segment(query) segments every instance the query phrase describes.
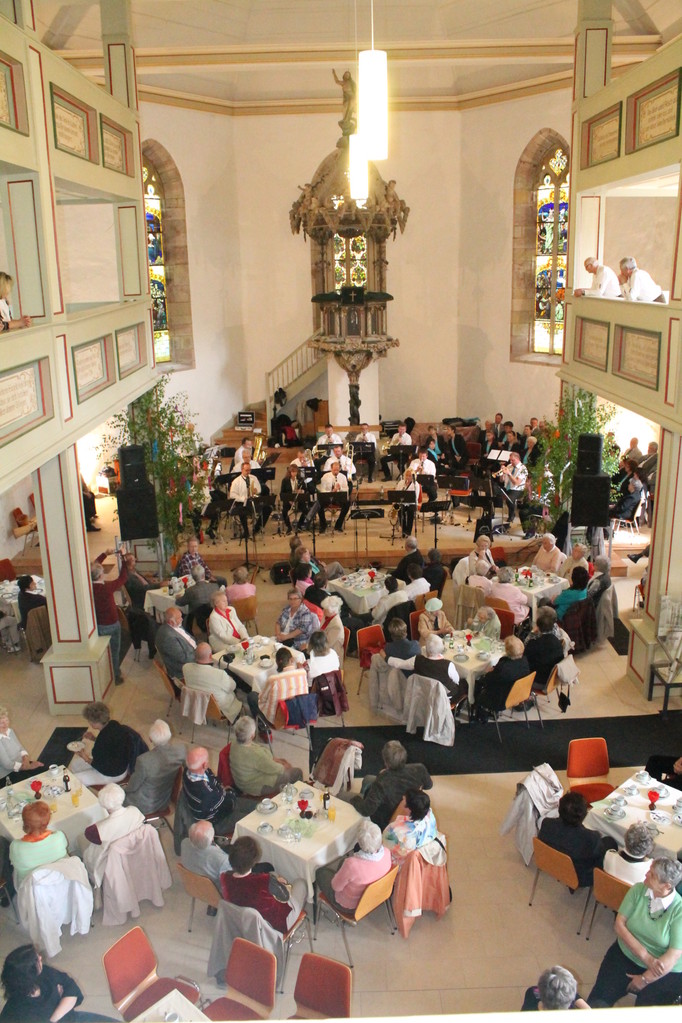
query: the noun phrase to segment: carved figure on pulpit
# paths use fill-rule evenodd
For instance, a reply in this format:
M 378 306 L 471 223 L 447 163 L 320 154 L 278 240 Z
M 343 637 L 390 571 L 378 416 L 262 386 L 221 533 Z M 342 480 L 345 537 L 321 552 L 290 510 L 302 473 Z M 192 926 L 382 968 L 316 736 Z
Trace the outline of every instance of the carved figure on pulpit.
M 342 78 L 337 77 L 336 70 L 332 69 L 333 76 L 336 84 L 340 86 L 342 91 L 343 111 L 342 119 L 338 123 L 342 130 L 343 136 L 347 136 L 355 133 L 357 125 L 356 84 L 348 70 L 344 72 Z

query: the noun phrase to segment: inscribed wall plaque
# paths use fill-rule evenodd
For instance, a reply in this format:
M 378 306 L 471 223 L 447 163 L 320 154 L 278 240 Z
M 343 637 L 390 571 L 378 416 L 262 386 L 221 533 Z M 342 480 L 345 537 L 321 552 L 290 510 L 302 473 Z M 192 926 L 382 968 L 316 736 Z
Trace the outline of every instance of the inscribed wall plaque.
M 118 376 L 122 379 L 139 368 L 146 363 L 144 342 L 145 338 L 143 323 L 131 327 L 116 331 L 116 351 L 118 366 Z
M 112 375 L 110 365 L 110 359 L 111 335 L 76 346 L 72 350 L 73 364 L 77 398 L 79 403 L 97 393 L 112 382 Z
M 578 361 L 604 371 L 607 371 L 608 361 L 610 323 L 578 317 L 576 319 L 574 357 Z
M 620 152 L 621 124 L 621 116 L 622 108 L 620 102 L 612 107 L 583 123 L 581 130 L 581 170 L 617 158 Z
M 661 338 L 661 333 L 617 325 L 615 330 L 613 363 L 612 370 L 614 374 L 651 389 L 658 390 Z
M 51 87 L 55 148 L 95 163 L 99 163 L 99 151 L 97 139 L 97 122 L 95 110 L 57 88 L 52 83 Z
M 0 445 L 12 440 L 52 417 L 53 407 L 49 374 L 49 363 L 47 359 L 44 359 L 13 368 L 0 374 Z
M 630 153 L 678 135 L 679 127 L 680 105 L 680 68 L 627 98 L 626 131 L 626 153 Z

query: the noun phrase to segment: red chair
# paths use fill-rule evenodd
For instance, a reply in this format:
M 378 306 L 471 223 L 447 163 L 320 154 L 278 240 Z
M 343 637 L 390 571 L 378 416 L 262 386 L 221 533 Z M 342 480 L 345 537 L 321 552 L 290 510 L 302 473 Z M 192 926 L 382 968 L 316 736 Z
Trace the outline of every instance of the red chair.
M 221 750 L 219 755 L 217 777 L 221 784 L 226 788 L 234 788 L 235 784 L 229 763 L 229 759 L 231 743 L 227 743 L 225 747 Z
M 104 953 L 102 960 L 110 992 L 112 1003 L 126 1021 L 131 1021 L 172 990 L 178 990 L 194 1004 L 198 1004 L 201 994 L 197 985 L 186 978 L 175 978 L 157 977 L 157 961 L 150 943 L 143 930 L 138 926 L 133 928 L 116 942 Z
M 335 960 L 313 953 L 305 953 L 302 957 L 294 991 L 297 1013 L 292 1018 L 347 1018 L 351 1017 L 352 973 L 349 967 Z
M 505 548 L 501 545 L 493 545 L 490 549 L 490 553 L 496 565 L 502 563 L 500 564 L 506 565 L 506 553 Z
M 515 623 L 514 618 L 514 613 L 510 610 L 506 610 L 502 608 L 493 608 L 500 621 L 501 628 L 500 637 L 502 640 L 514 634 Z
M 275 955 L 260 946 L 241 938 L 236 938 L 233 942 L 225 973 L 228 988 L 227 995 L 216 1000 L 202 1010 L 209 1019 L 217 1021 L 267 1019 L 271 1014 L 275 1006 L 277 962 Z
M 366 671 L 369 667 L 372 655 L 384 649 L 386 644 L 384 634 L 381 625 L 372 625 L 359 629 L 356 635 L 358 659 L 359 659 L 361 670 L 357 694 L 359 695 L 364 675 Z
M 567 767 L 566 771 L 570 789 L 581 793 L 589 804 L 607 797 L 615 787 L 606 781 L 610 768 L 607 744 L 603 737 L 575 739 L 569 742 Z
M 0 581 L 12 581 L 16 579 L 16 575 L 13 564 L 10 559 L 0 559 Z
M 417 610 L 411 612 L 409 618 L 409 624 L 410 638 L 413 640 L 419 640 L 419 632 L 418 627 L 419 619 L 422 613 L 421 611 Z

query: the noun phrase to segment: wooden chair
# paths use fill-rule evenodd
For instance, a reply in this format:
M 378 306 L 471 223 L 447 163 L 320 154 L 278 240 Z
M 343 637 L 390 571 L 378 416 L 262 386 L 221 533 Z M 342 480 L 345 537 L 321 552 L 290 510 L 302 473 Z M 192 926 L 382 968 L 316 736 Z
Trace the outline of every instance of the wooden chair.
M 396 865 L 391 871 L 366 887 L 355 910 L 344 910 L 332 905 L 323 892 L 318 892 L 318 910 L 315 926 L 314 938 L 316 939 L 321 909 L 327 908 L 332 915 L 332 919 L 341 925 L 341 932 L 351 969 L 354 965 L 345 932 L 346 926 L 357 926 L 360 920 L 383 904 L 386 908 L 392 935 L 397 929 L 391 901 L 394 883 L 399 869 Z
M 195 1005 L 199 1002 L 201 993 L 198 985 L 186 978 L 157 977 L 157 960 L 152 947 L 143 930 L 138 926 L 133 928 L 110 947 L 103 955 L 102 961 L 110 992 L 112 1003 L 127 1022 L 142 1014 L 163 996 L 177 989 Z
M 511 609 L 507 601 L 503 600 L 503 599 L 490 596 L 485 596 L 483 603 L 488 606 L 496 610 L 511 611 Z
M 383 630 L 380 625 L 371 625 L 358 630 L 356 636 L 358 658 L 361 664 L 361 669 L 357 693 L 359 695 L 365 673 L 369 666 L 367 656 L 369 653 L 369 648 L 376 648 L 383 649 L 385 646 L 385 640 Z M 366 655 L 364 659 L 367 661 L 367 665 L 363 667 L 363 653 Z
M 174 702 L 180 703 L 181 688 L 172 680 L 165 668 L 156 657 L 152 662 L 158 673 L 169 696 L 169 702 L 166 717 L 169 717 Z
M 548 703 L 551 693 L 557 688 L 558 680 L 558 664 L 552 670 L 548 679 L 546 689 L 533 689 L 537 695 L 546 695 Z
M 438 596 L 438 591 L 434 589 L 422 594 L 417 595 L 414 600 L 415 609 L 418 611 L 422 611 L 425 609 L 425 605 L 427 601 Z
M 50 648 L 52 644 L 48 610 L 46 606 L 34 607 L 27 615 L 25 634 L 30 660 L 35 663 L 39 663 L 42 657 Z
M 218 1021 L 256 1019 L 267 1019 L 271 1015 L 275 1005 L 276 987 L 277 959 L 273 953 L 250 941 L 237 937 L 233 942 L 225 972 L 225 977 L 227 984 L 227 995 L 216 1000 L 201 1010 L 209 1019 Z
M 419 640 L 419 619 L 422 613 L 420 610 L 411 611 L 409 618 L 409 633 L 412 640 Z
M 257 595 L 236 600 L 232 604 L 240 620 L 245 626 L 250 635 L 258 635 L 258 627 L 256 618 L 257 614 Z
M 637 610 L 638 606 L 641 607 L 644 605 L 646 596 L 644 587 L 640 581 L 635 587 L 633 597 L 633 611 Z
M 501 608 L 493 608 L 500 622 L 500 638 L 503 640 L 509 636 L 513 635 L 515 626 L 514 615 L 512 611 Z
M 352 974 L 350 968 L 335 960 L 313 953 L 305 953 L 302 957 L 294 992 L 294 998 L 297 1010 L 294 1018 L 314 1019 L 327 1018 L 349 1018 L 351 1014 Z
M 210 722 L 214 727 L 221 723 L 227 723 L 227 735 L 229 740 L 232 725 L 228 718 L 224 715 L 212 693 L 206 698 L 206 693 L 195 690 L 188 686 L 184 686 L 181 695 L 181 709 L 183 717 L 189 717 L 192 724 L 191 740 L 193 744 L 196 725 L 205 725 Z M 200 704 L 205 700 L 205 710 Z M 203 709 L 203 720 L 199 720 Z
M 589 803 L 605 798 L 615 789 L 607 780 L 610 768 L 607 743 L 603 737 L 589 737 L 591 738 L 574 739 L 569 742 L 566 772 L 570 790 L 580 792 Z
M 529 723 L 525 704 L 528 699 L 532 701 L 538 714 L 539 722 L 544 729 L 536 696 L 532 689 L 535 676 L 534 672 L 517 680 L 512 687 L 507 697 L 505 704 L 505 710 L 510 710 L 510 718 L 514 708 L 521 704 L 523 705 L 527 728 L 529 728 Z M 486 708 L 493 714 L 500 742 L 502 742 L 502 737 L 499 728 L 498 717 L 500 712 Z
M 182 777 L 183 769 L 181 765 L 177 770 L 172 789 L 168 805 L 158 810 L 145 814 L 145 823 L 152 823 L 157 820 L 171 830 L 171 826 L 168 819 L 173 813 L 174 815 L 182 784 Z
M 594 905 L 586 940 L 589 942 L 598 906 L 602 905 L 617 912 L 624 898 L 631 886 L 627 883 L 609 874 L 599 867 L 595 867 L 593 873 L 593 892 Z
M 573 862 L 569 856 L 553 848 L 542 841 L 537 837 L 533 837 L 533 843 L 536 867 L 536 872 L 528 906 L 532 906 L 539 876 L 541 872 L 547 873 L 560 883 L 566 885 L 573 894 L 580 886 Z M 587 895 L 577 935 L 581 932 L 592 890 L 591 885 L 587 890 Z
M 184 867 L 181 863 L 177 863 L 176 867 L 186 893 L 191 897 L 191 903 L 187 930 L 191 933 L 195 906 L 197 899 L 216 909 L 220 903 L 221 896 L 210 877 L 197 874 Z

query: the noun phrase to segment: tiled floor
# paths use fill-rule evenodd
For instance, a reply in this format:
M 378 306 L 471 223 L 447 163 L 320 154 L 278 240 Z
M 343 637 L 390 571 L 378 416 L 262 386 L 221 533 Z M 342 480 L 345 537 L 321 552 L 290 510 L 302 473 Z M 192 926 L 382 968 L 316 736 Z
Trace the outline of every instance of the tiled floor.
M 559 961 L 574 971 L 587 994 L 602 956 L 612 938 L 612 915 L 600 910 L 590 943 L 576 935 L 583 900 L 542 877 L 533 907 L 527 905 L 534 871 L 525 867 L 511 838 L 499 836 L 499 826 L 522 775 L 510 774 L 437 777 L 431 795 L 439 826 L 450 837 L 449 866 L 454 902 L 439 923 L 427 916 L 415 923 L 408 941 L 390 934 L 383 909 L 374 914 L 348 935 L 355 958 L 353 1012 L 355 1016 L 421 1015 L 514 1010 L 520 1008 L 523 992 L 545 967 Z M 204 996 L 217 997 L 220 991 L 205 974 L 213 923 L 198 907 L 192 933 L 187 933 L 188 900 L 176 877 L 161 911 L 145 903 L 139 921 L 151 939 L 164 975 L 184 974 L 200 982 Z M 608 644 L 579 660 L 581 679 L 573 694 L 570 713 L 579 716 L 656 713 L 658 703 L 648 704 L 624 674 L 625 661 Z M 55 719 L 48 716 L 42 668 L 22 656 L 1 655 L 2 703 L 9 706 L 17 733 L 33 754 L 40 750 L 56 725 L 82 724 L 78 716 Z M 95 926 L 88 937 L 65 937 L 55 965 L 75 975 L 86 993 L 86 1007 L 113 1016 L 100 955 L 127 927 L 101 927 L 101 913 L 95 913 Z M 144 732 L 155 718 L 165 716 L 167 700 L 146 653 L 138 664 L 129 655 L 123 667 L 127 683 L 113 692 L 110 703 L 114 715 Z M 375 717 L 368 708 L 366 686 L 357 698 L 357 660 L 347 661 L 347 682 L 352 708 L 345 721 L 351 734 L 353 725 L 389 723 Z M 276 612 L 285 602 L 285 588 L 272 586 L 265 574 L 258 579 L 260 631 L 270 633 Z M 27 938 L 7 910 L 0 910 L 0 959 Z M 298 944 L 274 1015 L 286 1019 L 294 1010 L 292 994 L 300 954 L 308 946 Z M 328 920 L 321 921 L 316 951 L 344 960 L 342 939 Z M 276 735 L 277 753 L 308 769 L 303 739 Z M 225 734 L 209 727 L 197 729 L 196 740 L 210 747 L 215 765 Z M 633 565 L 630 578 L 618 582 L 621 607 L 630 608 L 637 574 Z M 94 555 L 111 541 L 107 529 L 92 535 Z M 161 837 L 172 869 L 175 862 L 170 833 L 164 829 Z M 506 744 L 523 725 L 519 722 L 504 725 Z M 558 716 L 555 702 L 543 712 L 545 719 Z M 612 772 L 617 779 L 629 775 L 629 768 Z M 446 611 L 452 599 L 446 589 Z

